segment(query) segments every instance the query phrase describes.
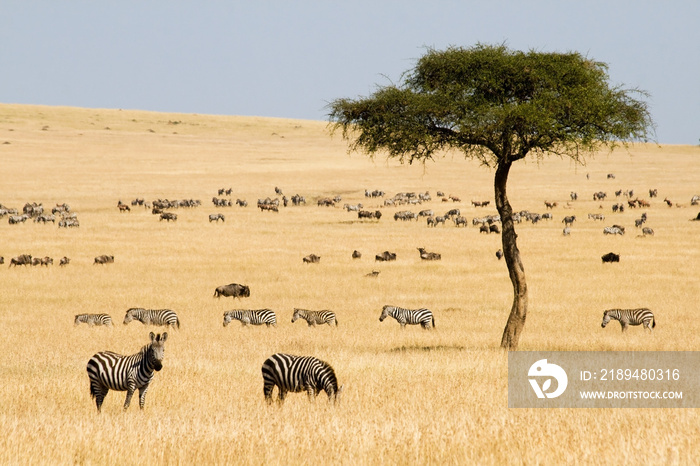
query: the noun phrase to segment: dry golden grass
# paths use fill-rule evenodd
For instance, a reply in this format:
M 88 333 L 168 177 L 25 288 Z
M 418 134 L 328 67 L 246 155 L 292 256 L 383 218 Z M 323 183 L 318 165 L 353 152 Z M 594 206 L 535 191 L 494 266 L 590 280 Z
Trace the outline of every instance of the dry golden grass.
M 507 405 L 507 355 L 497 348 L 512 297 L 505 264 L 494 257 L 501 238 L 451 226 L 428 229 L 423 222 L 395 223 L 392 213 L 405 207 L 384 208 L 381 221 L 362 221 L 341 209 L 316 207 L 317 197 L 340 194 L 345 202 L 374 207 L 382 201 L 365 199 L 363 189 L 383 189 L 389 196 L 401 191 L 442 191 L 462 197 L 461 204 L 434 202 L 421 206 L 441 213 L 458 206 L 467 218 L 495 213 L 494 207 L 475 209 L 469 201 L 492 199 L 492 172 L 453 154 L 423 168 L 347 154 L 343 140 L 329 137 L 324 122 L 9 105 L 0 105 L 0 204 L 21 209 L 25 202 L 69 203 L 80 219 L 81 228 L 70 230 L 29 222 L 16 226 L 0 221 L 0 253 L 7 261 L 0 271 L 0 358 L 0 464 L 312 464 L 693 463 L 700 457 L 698 417 L 694 409 L 508 410 Z M 700 289 L 698 228 L 690 198 L 700 192 L 697 146 L 639 146 L 609 155 L 601 154 L 582 168 L 558 159 L 518 164 L 512 171 L 508 192 L 515 209 L 545 212 L 544 200 L 557 201 L 553 221 L 517 226 L 530 292 L 530 311 L 520 346 L 521 350 L 698 350 L 697 296 Z M 97 351 L 137 352 L 153 328 L 120 324 L 126 309 L 135 306 L 176 309 L 183 324 L 167 341 L 164 369 L 154 377 L 143 413 L 135 403 L 123 413 L 124 392 L 110 392 L 99 416 L 89 395 L 86 362 Z M 340 406 L 329 406 L 323 395 L 312 406 L 303 394 L 290 395 L 283 407 L 264 405 L 260 364 L 274 351 L 313 355 L 332 363 L 345 390 Z M 623 337 L 616 326 L 599 328 L 604 308 L 651 307 L 659 323 L 652 337 L 635 327 Z M 616 189 L 630 189 L 646 200 L 648 188 L 658 188 L 659 196 L 646 211 L 656 236 L 640 239 L 632 222 L 642 211 L 610 212 Z M 202 207 L 178 210 L 176 223 L 165 223 L 139 207 L 121 215 L 115 205 L 137 198 L 202 199 Z M 377 321 L 383 304 L 432 308 L 438 328 L 429 333 L 412 326 L 401 332 L 395 320 Z M 274 309 L 280 322 L 277 329 L 222 327 L 223 311 L 237 307 Z M 290 323 L 293 306 L 336 311 L 340 327 L 308 329 L 304 322 Z M 278 214 L 257 211 L 255 200 L 274 195 L 274 187 L 307 196 L 308 206 L 281 208 Z M 114 317 L 114 329 L 73 327 L 74 314 L 105 311 Z M 239 302 L 211 297 L 216 286 L 233 282 L 249 284 L 252 296 Z M 24 253 L 55 258 L 53 267 L 8 268 L 9 258 Z M 246 198 L 250 207 L 215 208 L 210 201 L 220 187 L 233 188 L 232 199 Z M 602 227 L 616 222 L 628 227 L 625 237 L 604 237 Z M 443 253 L 441 262 L 421 263 L 416 247 Z M 396 263 L 374 263 L 374 255 L 388 249 L 398 254 Z M 571 237 L 562 237 L 562 217 L 577 215 Z M 602 265 L 599 256 L 610 251 L 622 254 L 622 263 Z M 114 254 L 115 264 L 93 266 L 94 256 Z M 311 252 L 321 256 L 321 264 L 305 265 L 300 259 Z M 224 224 L 209 224 L 208 213 L 225 213 Z M 592 202 L 592 192 L 604 190 L 613 200 Z M 601 224 L 585 217 L 600 211 L 609 218 Z M 579 200 L 566 209 L 570 190 L 579 192 Z M 60 269 L 58 259 L 66 254 L 73 261 Z M 664 196 L 685 207 L 665 207 Z M 365 254 L 359 261 L 350 259 L 354 248 Z M 374 269 L 382 272 L 374 279 L 363 276 Z

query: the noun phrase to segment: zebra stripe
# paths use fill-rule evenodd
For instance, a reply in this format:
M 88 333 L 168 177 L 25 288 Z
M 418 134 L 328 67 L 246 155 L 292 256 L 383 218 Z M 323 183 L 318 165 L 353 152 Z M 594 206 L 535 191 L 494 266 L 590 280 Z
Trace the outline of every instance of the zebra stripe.
M 330 326 L 338 326 L 338 322 L 335 313 L 329 310 L 313 311 L 303 309 L 295 308 L 291 322 L 293 323 L 300 318 L 301 318 L 307 321 L 308 326 L 313 326 L 327 324 Z
M 75 327 L 81 323 L 86 323 L 90 326 L 98 325 L 113 326 L 113 323 L 110 315 L 106 314 L 80 314 L 75 316 L 74 323 Z
M 385 305 L 379 318 L 380 322 L 384 320 L 387 317 L 392 317 L 398 321 L 402 329 L 404 329 L 406 325 L 415 325 L 420 324 L 422 328 L 427 330 L 435 326 L 435 320 L 432 312 L 428 309 L 423 308 L 414 310 L 406 309 L 389 305 Z
M 271 309 L 249 310 L 240 310 L 232 310 L 224 312 L 223 326 L 227 327 L 232 320 L 237 320 L 241 322 L 242 326 L 253 325 L 260 325 L 264 324 L 268 326 L 272 326 L 276 327 L 277 322 L 276 315 Z
M 327 363 L 311 356 L 298 356 L 280 353 L 276 353 L 269 357 L 262 365 L 262 373 L 264 385 L 264 395 L 267 402 L 271 404 L 274 387 L 278 387 L 279 403 L 283 402 L 287 392 L 299 392 L 306 391 L 310 401 L 314 401 L 321 390 L 325 391 L 331 401 L 336 402 L 343 387 L 338 387 L 336 375 L 332 367 Z
M 133 320 L 137 320 L 141 322 L 145 325 L 170 326 L 180 329 L 180 322 L 178 316 L 174 311 L 166 309 L 152 310 L 148 310 L 141 308 L 132 308 L 127 311 L 123 322 L 125 325 Z
M 126 399 L 124 405 L 124 410 L 128 409 L 135 390 L 139 389 L 139 403 L 140 409 L 144 409 L 146 393 L 155 371 L 161 371 L 164 354 L 164 344 L 169 334 L 165 333 L 156 335 L 151 331 L 150 336 L 151 343 L 146 345 L 138 352 L 129 356 L 124 356 L 108 351 L 96 353 L 88 362 L 87 367 L 88 376 L 90 381 L 90 389 L 91 397 L 95 399 L 98 412 L 100 411 L 105 397 L 110 390 L 127 391 Z
M 656 324 L 652 311 L 647 308 L 640 308 L 636 309 L 612 309 L 604 311 L 603 320 L 601 325 L 604 329 L 611 319 L 617 320 L 621 323 L 622 332 L 625 332 L 630 325 L 633 326 L 643 325 L 644 328 L 652 332 Z

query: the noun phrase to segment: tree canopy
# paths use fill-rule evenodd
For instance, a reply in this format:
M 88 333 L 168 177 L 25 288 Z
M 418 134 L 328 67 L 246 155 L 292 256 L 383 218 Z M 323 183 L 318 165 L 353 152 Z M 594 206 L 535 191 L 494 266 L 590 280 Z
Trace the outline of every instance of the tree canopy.
M 379 87 L 370 97 L 335 100 L 329 104 L 332 131 L 342 130 L 343 138 L 349 141 L 351 150 L 363 151 L 373 156 L 380 151 L 403 162 L 426 161 L 449 149 L 462 151 L 464 155 L 496 169 L 494 179 L 495 204 L 502 223 L 503 254 L 514 290 L 513 304 L 500 346 L 509 349 L 516 349 L 527 313 L 527 288 L 524 269 L 517 246 L 512 210 L 506 190 L 511 163 L 530 155 L 540 158 L 549 154 L 568 157 L 582 164 L 587 155 L 631 141 L 648 139 L 654 126 L 646 103 L 634 97 L 647 95 L 638 89 L 628 89 L 610 84 L 606 64 L 589 59 L 576 52 L 563 53 L 525 52 L 509 50 L 505 45 L 492 46 L 479 44 L 471 48 L 452 47 L 442 51 L 429 49 L 412 70 L 405 72 L 400 84 Z
M 589 59 L 576 52 L 552 53 L 511 51 L 504 46 L 478 45 L 468 49 L 452 47 L 444 51 L 430 50 L 419 59 L 414 69 L 403 74 L 401 84 L 380 87 L 369 98 L 339 99 L 330 104 L 330 119 L 336 129 L 341 128 L 346 139 L 352 140 L 351 149 L 374 154 L 380 150 L 402 161 L 429 160 L 445 149 L 457 149 L 493 168 L 500 161 L 516 161 L 531 153 L 539 157 L 548 154 L 556 154 L 582 161 L 585 155 L 627 140 L 647 140 L 653 125 L 645 102 L 634 97 L 645 92 L 610 85 L 606 64 Z

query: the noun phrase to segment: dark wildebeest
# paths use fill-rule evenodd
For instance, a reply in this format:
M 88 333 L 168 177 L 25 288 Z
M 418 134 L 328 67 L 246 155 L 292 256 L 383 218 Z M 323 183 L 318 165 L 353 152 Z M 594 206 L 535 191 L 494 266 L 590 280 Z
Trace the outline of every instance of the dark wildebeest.
M 96 264 L 102 264 L 113 263 L 114 261 L 114 256 L 108 255 L 103 255 L 95 257 L 93 265 Z
M 352 254 L 352 258 L 354 259 L 358 259 L 361 258 L 362 254 L 359 251 L 355 250 L 354 250 Z
M 602 256 L 602 262 L 605 263 L 619 262 L 620 260 L 620 255 L 611 252 Z
M 70 262 L 70 258 L 69 258 L 66 256 L 64 256 L 64 257 L 60 259 L 60 261 L 59 265 L 62 266 L 68 265 Z
M 27 265 L 31 265 L 32 263 L 32 256 L 27 254 L 22 254 L 22 255 L 15 257 L 11 258 L 10 266 Z
M 248 286 L 235 283 L 232 284 L 220 286 L 216 288 L 214 293 L 214 297 L 222 297 L 220 296 L 237 298 L 244 297 L 250 297 L 250 290 Z
M 395 261 L 396 259 L 396 253 L 392 253 L 388 251 L 384 251 L 384 252 L 375 256 L 375 261 Z
M 304 257 L 303 259 L 303 263 L 319 263 L 320 261 L 320 256 L 318 256 L 314 254 L 310 254 L 310 255 Z
M 420 254 L 420 258 L 423 260 L 441 260 L 441 254 L 432 252 L 428 252 L 423 248 L 417 248 Z

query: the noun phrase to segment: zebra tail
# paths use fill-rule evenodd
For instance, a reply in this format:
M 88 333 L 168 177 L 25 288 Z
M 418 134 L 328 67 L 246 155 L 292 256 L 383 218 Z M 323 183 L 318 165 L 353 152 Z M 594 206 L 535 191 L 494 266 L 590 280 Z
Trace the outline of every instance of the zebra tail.
M 176 321 L 177 328 L 180 329 L 180 322 L 179 317 Z
M 432 318 L 432 325 L 434 329 L 436 327 L 435 323 L 435 319 L 433 315 Z
M 655 318 L 653 318 L 652 323 L 652 328 L 655 328 L 656 325 Z

